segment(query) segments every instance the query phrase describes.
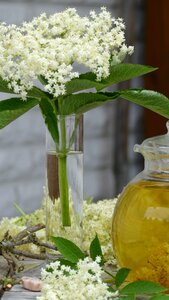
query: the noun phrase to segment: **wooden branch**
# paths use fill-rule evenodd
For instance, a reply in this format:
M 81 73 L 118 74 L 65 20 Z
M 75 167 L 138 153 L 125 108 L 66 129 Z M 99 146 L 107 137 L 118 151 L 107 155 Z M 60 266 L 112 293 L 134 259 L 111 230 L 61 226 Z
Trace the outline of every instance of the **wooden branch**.
M 26 237 L 31 233 L 34 233 L 40 230 L 45 228 L 45 225 L 43 224 L 38 224 L 34 226 L 30 226 L 25 229 L 18 234 L 16 236 L 14 239 L 16 241 L 20 240 Z
M 52 244 L 45 242 L 40 241 L 36 236 L 34 236 L 32 242 L 36 245 L 42 247 L 48 248 L 53 250 L 57 250 L 56 246 L 55 246 Z
M 16 249 L 16 247 L 23 245 L 32 243 L 36 245 L 37 246 L 47 248 L 53 250 L 57 250 L 55 246 L 52 244 L 46 242 L 46 243 L 39 240 L 36 235 L 36 232 L 40 230 L 45 228 L 45 224 L 38 224 L 34 226 L 29 226 L 25 229 L 12 238 L 9 234 L 9 232 L 5 232 L 4 238 L 0 243 L 0 251 L 3 256 L 6 260 L 9 266 L 9 276 L 13 276 L 15 272 L 18 272 L 24 269 L 24 265 L 20 263 L 20 257 L 28 257 L 30 258 L 43 260 L 47 258 L 46 254 L 42 253 L 38 254 L 33 253 Z
M 12 248 L 11 252 L 16 255 L 21 256 L 22 256 L 34 259 L 45 260 L 47 258 L 46 254 L 35 254 L 30 252 L 24 251 L 13 249 Z

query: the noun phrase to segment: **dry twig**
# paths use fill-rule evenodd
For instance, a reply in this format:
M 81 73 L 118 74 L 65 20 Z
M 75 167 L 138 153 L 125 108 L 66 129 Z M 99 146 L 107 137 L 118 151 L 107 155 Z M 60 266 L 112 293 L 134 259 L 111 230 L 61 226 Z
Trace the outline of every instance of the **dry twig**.
M 40 247 L 47 248 L 54 250 L 56 250 L 55 246 L 49 243 L 42 242 L 37 238 L 36 233 L 38 231 L 45 228 L 45 224 L 38 224 L 34 226 L 29 226 L 14 237 L 13 238 L 9 235 L 9 231 L 4 235 L 4 239 L 0 242 L 0 254 L 6 259 L 9 266 L 9 269 L 8 276 L 13 276 L 14 273 L 20 271 L 24 269 L 24 265 L 20 261 L 20 257 L 28 257 L 30 258 L 43 260 L 47 258 L 45 253 L 36 254 L 29 252 L 16 249 L 16 247 L 23 245 L 32 243 Z

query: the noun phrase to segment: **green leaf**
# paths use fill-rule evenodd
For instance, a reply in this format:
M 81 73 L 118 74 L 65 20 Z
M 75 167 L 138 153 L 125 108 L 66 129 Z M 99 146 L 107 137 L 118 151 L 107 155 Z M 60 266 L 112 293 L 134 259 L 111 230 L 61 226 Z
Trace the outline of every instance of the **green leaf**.
M 73 263 L 77 263 L 80 259 L 84 259 L 85 257 L 84 253 L 82 252 L 80 248 L 71 241 L 61 237 L 52 237 L 52 240 L 55 244 L 60 253 L 62 254 L 65 259 Z
M 63 98 L 62 103 L 60 107 L 60 113 L 63 115 L 68 115 L 73 113 L 80 114 L 81 114 L 104 104 L 105 103 L 110 101 L 118 97 L 119 95 L 118 91 L 113 93 L 107 94 L 107 95 L 103 93 L 82 93 L 71 95 L 69 95 Z
M 99 82 L 101 86 L 100 88 L 97 88 L 97 90 L 100 90 L 109 86 L 113 84 L 115 84 L 143 75 L 151 72 L 156 70 L 158 69 L 153 67 L 137 64 L 122 64 L 124 63 L 116 65 L 110 67 L 110 75 L 105 79 L 100 82 Z
M 148 299 L 150 300 L 169 300 L 169 296 L 164 294 L 159 294 L 155 295 L 152 297 Z
M 99 256 L 100 256 L 101 260 L 101 265 L 105 264 L 104 263 L 104 259 L 101 247 L 100 242 L 98 238 L 97 233 L 95 237 L 93 240 L 90 245 L 90 257 L 94 260 L 96 260 L 96 257 Z
M 120 97 L 128 100 L 134 103 L 138 104 L 155 112 L 167 118 L 169 118 L 169 99 L 165 96 L 157 92 L 151 90 L 139 89 L 130 89 L 126 90 L 123 90 L 119 91 L 120 95 Z
M 123 268 L 119 269 L 115 277 L 115 283 L 117 288 L 124 282 L 128 275 L 130 271 L 130 269 L 126 268 Z
M 39 103 L 38 102 L 36 99 L 31 98 L 27 98 L 26 102 L 19 98 L 11 98 L 9 99 L 8 99 L 0 101 L 0 129 L 4 128 L 6 126 L 16 119 L 29 110 Z
M 53 104 L 52 104 L 51 100 L 46 97 L 47 98 L 42 98 L 40 102 L 39 103 L 40 108 L 46 124 L 49 131 L 55 143 L 58 144 L 59 142 L 59 136 L 57 120 L 57 116 L 54 110 Z
M 124 295 L 132 294 L 141 295 L 146 294 L 150 294 L 163 292 L 167 290 L 167 289 L 163 287 L 159 284 L 154 282 L 148 281 L 137 281 L 130 283 L 123 288 L 120 292 L 120 294 L 126 294 Z
M 116 291 L 112 286 L 108 286 L 108 291 L 114 293 Z
M 9 90 L 8 83 L 10 83 L 4 80 L 0 77 L 0 92 L 7 93 L 15 94 L 10 88 Z
M 47 93 L 38 88 L 34 86 L 32 89 L 27 92 L 27 94 L 29 97 L 36 98 L 40 100 L 42 99 L 40 98 L 46 97 L 50 98 L 51 96 Z
M 75 78 L 70 81 L 66 83 L 66 94 L 70 94 L 83 90 L 94 88 L 98 88 L 98 89 L 102 87 L 102 86 L 99 81 L 96 81 L 96 75 L 93 73 L 89 72 L 89 73 L 82 74 L 78 77 L 80 78 Z
M 123 81 L 129 80 L 136 77 L 143 75 L 156 70 L 158 68 L 154 68 L 150 66 L 141 65 L 137 64 L 122 64 L 124 63 L 116 65 L 110 67 L 110 74 L 107 78 L 100 81 L 96 81 L 96 76 L 94 73 L 90 72 L 83 74 L 80 75 L 79 78 L 75 78 L 70 81 L 66 83 L 66 93 L 69 94 L 79 91 L 92 88 L 96 88 L 98 91 L 103 89 L 113 84 L 116 84 Z
M 72 268 L 73 269 L 77 269 L 76 264 L 77 263 L 73 263 L 67 260 L 63 259 L 58 259 L 58 260 L 62 266 L 63 265 L 68 266 Z
M 48 83 L 48 82 L 46 78 L 44 76 L 40 75 L 41 76 L 38 76 L 39 81 L 44 85 L 47 85 Z
M 40 99 L 45 96 L 48 95 L 49 97 L 49 94 L 36 87 L 33 87 L 32 89 L 27 92 L 27 96 L 32 98 L 36 98 Z M 4 80 L 0 77 L 0 92 L 6 93 L 17 94 L 11 89 L 10 88 L 9 90 L 8 83 L 10 83 Z M 18 95 L 19 97 L 19 94 Z

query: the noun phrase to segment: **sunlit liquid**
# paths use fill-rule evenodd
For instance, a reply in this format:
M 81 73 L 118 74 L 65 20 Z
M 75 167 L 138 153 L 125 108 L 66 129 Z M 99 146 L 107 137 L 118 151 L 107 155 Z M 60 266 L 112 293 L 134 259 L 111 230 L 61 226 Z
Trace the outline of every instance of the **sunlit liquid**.
M 159 247 L 163 247 L 167 242 L 169 248 L 169 183 L 142 180 L 135 183 L 132 183 L 127 186 L 122 193 L 115 211 L 113 222 L 113 226 L 112 239 L 115 252 L 119 265 L 127 267 L 134 271 L 148 265 L 150 256 L 154 253 L 157 253 Z M 169 252 L 165 254 L 169 256 Z

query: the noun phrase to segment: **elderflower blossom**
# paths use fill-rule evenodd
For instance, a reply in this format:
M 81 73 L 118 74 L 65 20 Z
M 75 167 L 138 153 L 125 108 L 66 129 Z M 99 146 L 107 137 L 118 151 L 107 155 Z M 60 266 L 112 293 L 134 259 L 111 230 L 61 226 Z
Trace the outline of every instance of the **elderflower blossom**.
M 98 81 L 109 76 L 110 59 L 113 65 L 122 62 L 127 54 L 131 55 L 133 51 L 133 47 L 126 45 L 124 33 L 125 26 L 121 18 L 116 19 L 112 18 L 110 13 L 103 7 L 98 15 L 93 11 L 90 12 L 89 17 L 80 17 L 77 13 L 76 9 L 70 8 L 62 12 L 48 16 L 44 13 L 30 22 L 24 22 L 21 26 L 0 24 L 0 76 L 8 82 L 8 87 L 17 94 L 20 94 L 23 99 L 26 99 L 27 93 L 33 86 L 36 80 L 43 76 L 46 81 L 45 90 L 55 97 L 66 94 L 66 82 L 78 77 L 79 73 L 75 71 L 73 66 L 74 62 L 81 64 L 87 67 L 96 74 L 96 78 Z
M 102 200 L 95 203 L 89 203 L 86 201 L 84 201 L 83 206 L 83 242 L 81 246 L 81 234 L 80 228 L 77 224 L 76 216 L 74 214 L 73 206 L 71 196 L 69 200 L 70 206 L 71 223 L 71 227 L 64 228 L 61 226 L 60 215 L 60 203 L 59 198 L 53 202 L 51 200 L 47 193 L 46 193 L 45 197 L 47 205 L 47 214 L 51 217 L 47 219 L 47 224 L 48 232 L 50 236 L 61 236 L 67 239 L 71 239 L 74 243 L 83 248 L 84 251 L 88 251 L 91 242 L 97 234 L 101 244 L 103 253 L 106 259 L 114 263 L 114 254 L 112 248 L 111 233 L 112 221 L 112 217 L 117 199 L 109 200 Z
M 111 233 L 112 215 L 114 211 L 115 205 L 117 201 L 117 197 L 113 199 L 99 201 L 96 203 L 89 203 L 86 201 L 84 201 L 83 212 L 83 243 L 82 247 L 84 251 L 88 252 L 91 241 L 95 238 L 96 232 L 100 241 L 105 259 L 109 261 L 114 262 L 114 256 L 111 241 Z M 59 225 L 60 210 L 59 209 L 59 200 L 54 203 L 50 199 L 46 194 L 42 208 L 35 211 L 31 214 L 26 214 L 20 217 L 10 218 L 3 218 L 0 222 L 0 241 L 3 241 L 4 235 L 8 230 L 10 236 L 14 237 L 18 233 L 23 230 L 29 225 L 35 225 L 39 223 L 45 223 L 46 207 L 46 202 L 51 211 L 50 220 L 51 227 L 53 228 L 53 236 L 61 236 L 65 238 L 70 239 L 75 243 L 78 244 L 79 239 L 74 222 L 74 219 L 72 219 L 72 229 L 62 230 Z M 20 249 L 34 253 L 39 253 L 40 248 L 31 244 L 27 244 L 19 247 Z M 37 232 L 37 236 L 41 241 L 45 242 L 46 239 L 45 230 L 43 229 Z M 70 209 L 72 210 L 72 206 Z
M 19 217 L 10 218 L 4 217 L 0 222 L 0 242 L 4 239 L 4 235 L 8 232 L 8 235 L 12 237 L 16 236 L 18 234 L 22 231 L 28 226 L 36 225 L 40 223 L 45 223 L 45 219 L 44 208 L 43 209 L 39 209 L 35 210 L 32 214 L 24 214 L 23 216 Z M 37 246 L 33 244 L 29 243 L 21 246 L 16 247 L 23 251 L 27 251 L 29 252 L 38 254 L 42 250 Z M 36 234 L 39 240 L 46 242 L 45 241 L 45 230 L 44 229 L 40 230 L 36 233 Z
M 53 262 L 46 266 L 46 269 L 42 269 L 41 275 L 42 277 L 42 292 L 40 297 L 37 297 L 37 300 L 72 300 L 76 299 L 81 300 L 105 300 L 112 299 L 112 295 L 118 293 L 113 293 L 108 291 L 108 284 L 104 283 L 102 279 L 103 271 L 99 264 L 100 260 L 100 256 L 96 258 L 96 261 L 92 261 L 88 256 L 84 260 L 80 260 L 77 264 L 77 269 L 72 269 L 68 266 L 62 265 L 61 266 L 59 261 Z

